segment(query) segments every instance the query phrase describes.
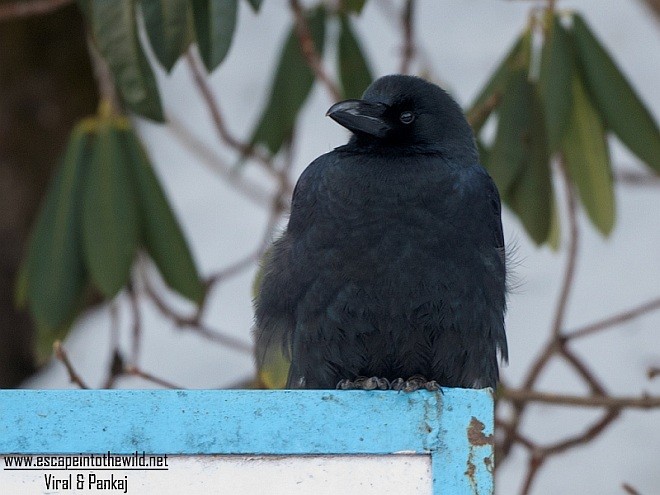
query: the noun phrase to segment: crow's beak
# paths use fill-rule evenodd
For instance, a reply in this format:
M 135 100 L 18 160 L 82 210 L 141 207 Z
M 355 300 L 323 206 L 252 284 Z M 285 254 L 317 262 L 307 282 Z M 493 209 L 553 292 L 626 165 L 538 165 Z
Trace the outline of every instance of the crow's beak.
M 384 104 L 371 102 L 360 100 L 350 99 L 335 104 L 327 111 L 326 116 L 330 117 L 338 123 L 351 131 L 355 133 L 364 133 L 375 137 L 384 138 L 391 129 L 391 126 L 384 115 L 388 107 Z

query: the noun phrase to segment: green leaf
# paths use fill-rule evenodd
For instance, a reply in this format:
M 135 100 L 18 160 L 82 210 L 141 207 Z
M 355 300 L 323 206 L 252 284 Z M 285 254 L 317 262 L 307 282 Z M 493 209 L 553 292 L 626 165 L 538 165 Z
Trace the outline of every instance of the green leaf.
M 597 113 L 591 104 L 582 83 L 579 78 L 575 77 L 572 84 L 573 90 L 574 106 L 569 126 L 563 140 L 562 149 L 568 172 L 573 181 L 576 185 L 581 199 L 591 220 L 604 236 L 610 233 L 614 225 L 615 213 L 614 195 L 612 174 L 607 143 L 604 129 Z
M 573 28 L 574 42 L 579 58 L 585 84 L 594 105 L 604 121 L 607 129 L 613 131 L 626 146 L 644 162 L 656 171 L 660 173 L 660 133 L 657 124 L 606 50 L 591 31 L 581 16 L 576 13 L 573 17 Z
M 520 175 L 528 160 L 529 153 L 527 147 L 529 141 L 530 107 L 534 86 L 528 81 L 526 69 L 521 68 L 512 73 L 503 89 L 502 99 L 498 111 L 498 121 L 496 137 L 488 155 L 488 160 L 484 163 L 502 195 L 506 196 L 512 185 Z
M 529 64 L 529 47 L 531 34 L 528 29 L 518 38 L 512 47 L 499 65 L 466 113 L 467 118 L 473 129 L 475 134 L 478 134 L 485 122 L 501 100 L 503 96 L 506 86 L 511 75 L 519 69 L 526 68 Z
M 53 343 L 57 340 L 64 340 L 70 332 L 77 318 L 86 307 L 93 301 L 91 297 L 92 292 L 87 284 L 74 303 L 73 309 L 65 321 L 55 327 L 42 321 L 36 320 L 36 339 L 34 347 L 36 352 L 37 364 L 44 364 L 53 353 Z
M 574 63 L 573 51 L 569 34 L 561 24 L 559 15 L 554 14 L 549 21 L 548 31 L 543 46 L 541 54 L 541 67 L 539 83 L 540 94 L 544 107 L 544 112 L 550 152 L 556 151 L 560 146 L 563 135 L 570 119 L 572 106 L 572 93 L 571 88 Z
M 361 14 L 362 11 L 366 3 L 366 0 L 341 0 L 341 12 Z
M 31 236 L 26 263 L 19 276 L 19 293 L 23 292 L 27 297 L 31 312 L 35 319 L 42 324 L 55 327 L 60 325 L 70 318 L 87 281 L 81 247 L 81 233 L 80 228 L 82 181 L 83 173 L 89 159 L 92 137 L 79 124 L 72 133 L 62 162 L 50 187 L 38 216 Z
M 527 67 L 516 70 L 510 77 L 507 83 L 498 113 L 498 122 L 496 138 L 487 158 L 485 165 L 497 185 L 503 200 L 517 215 L 534 241 L 538 244 L 545 242 L 549 235 L 552 197 L 548 152 L 543 114 L 540 101 L 534 86 L 527 78 Z
M 313 85 L 315 78 L 313 73 L 306 62 L 301 52 L 295 27 L 292 27 L 281 53 L 279 61 L 268 102 L 250 141 L 251 145 L 259 143 L 265 144 L 269 151 L 274 154 L 278 152 L 285 141 L 291 137 L 297 116 Z M 314 45 L 320 55 L 323 51 L 325 32 L 325 10 L 320 6 L 313 10 L 308 19 Z
M 551 228 L 553 197 L 551 174 L 549 166 L 549 152 L 547 144 L 545 125 L 541 101 L 536 92 L 532 91 L 529 96 L 528 117 L 528 131 L 523 140 L 522 145 L 525 151 L 525 163 L 520 174 L 511 188 L 506 198 L 506 202 L 521 220 L 526 230 L 535 243 L 539 245 L 547 241 L 552 234 Z
M 254 12 L 258 12 L 260 9 L 263 2 L 263 0 L 247 0 Z
M 123 152 L 118 138 L 121 127 L 127 127 L 126 122 L 121 126 L 112 120 L 102 121 L 99 128 L 91 162 L 88 167 L 85 179 L 85 189 L 83 193 L 83 242 L 86 265 L 93 281 L 106 298 L 112 298 L 127 283 L 138 243 L 140 228 L 137 200 L 127 158 Z
M 189 29 L 189 21 L 190 17 L 189 4 L 188 0 L 140 0 L 146 30 L 153 50 L 157 58 L 169 73 L 178 59 L 187 49 L 191 41 Z
M 98 50 L 107 62 L 113 74 L 116 85 L 125 104 L 133 111 L 145 117 L 158 121 L 164 120 L 160 98 L 154 75 L 140 43 L 135 15 L 135 4 L 133 0 L 113 0 L 91 2 L 92 20 L 92 30 Z
M 339 73 L 344 92 L 344 98 L 360 98 L 365 89 L 370 85 L 373 80 L 373 76 L 359 43 L 351 26 L 350 20 L 347 16 L 341 15 L 341 29 L 338 44 L 338 53 Z
M 209 72 L 213 71 L 225 58 L 230 48 L 236 23 L 238 8 L 238 0 L 192 0 L 194 22 L 198 46 L 205 65 Z
M 200 278 L 191 253 L 181 229 L 156 176 L 145 152 L 132 130 L 128 129 L 119 134 L 122 147 L 138 190 L 140 210 L 143 229 L 142 236 L 145 247 L 168 285 L 182 295 L 198 304 L 202 299 L 206 290 Z

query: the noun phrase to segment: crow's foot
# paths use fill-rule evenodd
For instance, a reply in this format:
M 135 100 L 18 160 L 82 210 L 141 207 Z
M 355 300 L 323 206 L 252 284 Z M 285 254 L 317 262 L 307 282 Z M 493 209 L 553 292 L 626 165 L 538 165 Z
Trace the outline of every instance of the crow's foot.
M 440 385 L 434 380 L 429 381 L 424 377 L 420 375 L 415 375 L 405 380 L 402 378 L 397 378 L 390 383 L 390 389 L 397 391 L 402 391 L 408 393 L 423 389 L 425 389 L 431 392 L 441 391 Z
M 341 390 L 386 390 L 390 389 L 390 382 L 385 378 L 375 377 L 367 377 L 361 376 L 352 380 L 344 379 L 338 382 L 336 389 Z

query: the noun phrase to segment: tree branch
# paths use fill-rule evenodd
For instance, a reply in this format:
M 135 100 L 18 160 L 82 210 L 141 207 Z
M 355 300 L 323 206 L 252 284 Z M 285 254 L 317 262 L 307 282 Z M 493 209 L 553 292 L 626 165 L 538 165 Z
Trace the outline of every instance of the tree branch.
M 323 67 L 321 59 L 315 47 L 308 23 L 302 8 L 298 0 L 290 0 L 289 4 L 295 18 L 296 33 L 298 37 L 301 52 L 311 70 L 312 70 L 316 77 L 326 88 L 335 102 L 342 99 L 342 94 L 335 82 L 329 76 Z
M 90 389 L 87 385 L 78 374 L 73 367 L 62 345 L 61 341 L 58 340 L 53 343 L 53 348 L 55 357 L 61 361 L 64 365 L 67 371 L 69 376 L 70 382 L 76 384 L 79 388 L 84 389 Z
M 197 315 L 189 316 L 185 316 L 178 313 L 168 306 L 165 302 L 156 292 L 145 275 L 144 277 L 144 289 L 146 293 L 162 314 L 172 320 L 177 328 L 191 330 L 203 336 L 208 339 L 219 343 L 240 352 L 247 354 L 251 354 L 253 350 L 252 345 L 228 335 L 219 332 L 206 326 L 198 320 Z
M 415 0 L 406 0 L 401 17 L 401 22 L 403 34 L 403 44 L 402 57 L 400 69 L 400 74 L 409 74 L 411 63 L 415 56 L 416 49 L 414 39 L 414 24 Z
M 73 3 L 73 0 L 38 0 L 26 1 L 24 0 L 0 5 L 0 22 L 34 16 L 47 14 Z
M 247 143 L 241 141 L 232 135 L 225 125 L 219 105 L 208 84 L 201 65 L 193 54 L 192 49 L 188 49 L 185 54 L 185 58 L 192 73 L 194 81 L 204 100 L 211 115 L 216 130 L 222 141 L 242 155 L 254 159 L 259 163 L 271 174 L 275 174 L 271 158 L 267 155 L 254 148 Z
M 212 171 L 217 173 L 233 187 L 256 205 L 263 207 L 269 205 L 271 193 L 258 182 L 248 180 L 245 176 L 237 173 L 228 166 L 221 157 L 204 142 L 195 136 L 175 117 L 171 115 L 167 117 L 169 129 L 173 132 L 183 145 L 190 151 L 196 155 L 200 162 L 208 166 Z
M 567 203 L 569 230 L 567 259 L 561 291 L 555 314 L 552 330 L 552 334 L 554 338 L 559 338 L 565 317 L 566 308 L 570 295 L 573 284 L 579 244 L 579 233 L 577 225 L 577 216 L 576 193 L 565 169 L 563 158 L 560 156 L 558 160 L 560 176 L 564 184 L 567 197 Z
M 538 392 L 537 391 L 521 389 L 506 389 L 501 391 L 500 399 L 508 401 L 512 403 L 529 403 L 533 402 L 558 405 L 558 406 L 594 408 L 602 408 L 615 411 L 618 411 L 625 408 L 630 409 L 651 409 L 660 408 L 660 397 L 644 395 L 637 397 L 615 397 L 603 395 L 579 396 Z
M 124 373 L 131 376 L 136 376 L 161 386 L 165 388 L 172 389 L 180 389 L 184 388 L 158 377 L 146 372 L 135 366 L 129 365 L 124 368 Z
M 647 313 L 660 309 L 660 298 L 656 298 L 631 309 L 577 329 L 564 334 L 563 339 L 568 340 L 572 340 L 584 337 L 610 328 L 614 326 L 622 324 L 639 317 Z

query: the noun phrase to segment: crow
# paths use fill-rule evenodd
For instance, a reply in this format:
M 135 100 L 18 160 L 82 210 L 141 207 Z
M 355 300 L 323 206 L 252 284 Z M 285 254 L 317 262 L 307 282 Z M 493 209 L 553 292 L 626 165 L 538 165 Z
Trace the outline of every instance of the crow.
M 261 370 L 273 356 L 284 355 L 290 362 L 286 388 L 432 390 L 442 387 L 495 388 L 498 381 L 498 358 L 509 360 L 504 323 L 506 304 L 506 270 L 500 199 L 495 183 L 480 164 L 473 134 L 459 105 L 441 88 L 416 76 L 388 75 L 373 82 L 360 99 L 335 103 L 326 114 L 353 133 L 348 143 L 314 160 L 303 172 L 294 189 L 288 226 L 264 256 L 262 276 L 255 299 L 256 364 Z

